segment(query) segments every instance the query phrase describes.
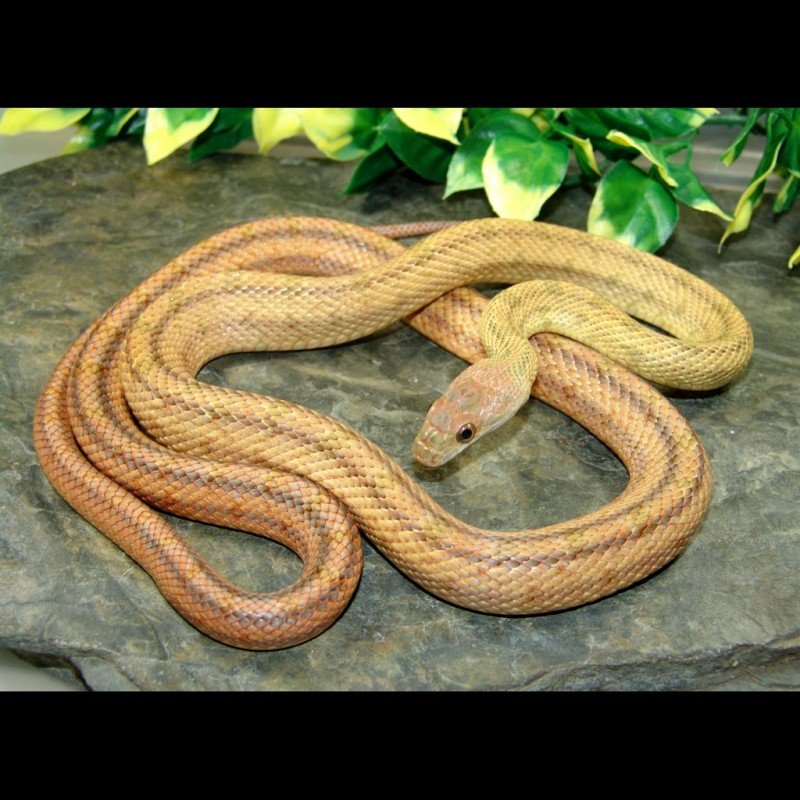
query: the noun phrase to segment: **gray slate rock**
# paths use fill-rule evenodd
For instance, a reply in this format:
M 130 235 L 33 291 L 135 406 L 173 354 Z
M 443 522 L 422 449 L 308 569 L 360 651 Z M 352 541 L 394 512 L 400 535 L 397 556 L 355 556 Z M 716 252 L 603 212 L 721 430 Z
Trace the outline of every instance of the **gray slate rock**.
M 698 535 L 680 559 L 639 585 L 592 605 L 539 617 L 505 618 L 473 613 L 442 602 L 415 586 L 366 543 L 363 578 L 349 609 L 329 631 L 307 644 L 277 653 L 251 653 L 220 645 L 191 628 L 166 603 L 143 571 L 58 498 L 38 466 L 30 434 L 35 401 L 58 359 L 79 333 L 114 302 L 178 252 L 227 226 L 274 214 L 313 214 L 372 224 L 428 218 L 474 218 L 491 214 L 478 192 L 441 200 L 441 189 L 399 176 L 366 196 L 342 197 L 352 166 L 337 163 L 221 155 L 190 166 L 182 153 L 148 169 L 140 147 L 121 144 L 47 161 L 0 176 L 0 260 L 3 282 L 0 363 L 2 449 L 0 465 L 0 644 L 52 673 L 94 690 L 533 690 L 796 689 L 800 686 L 800 521 L 800 443 L 798 418 L 800 281 L 784 264 L 800 238 L 797 216 L 773 219 L 767 208 L 759 211 L 750 231 L 716 254 L 721 225 L 715 218 L 683 209 L 679 229 L 662 254 L 717 286 L 737 303 L 753 325 L 757 348 L 749 371 L 731 386 L 706 396 L 675 393 L 672 399 L 697 430 L 709 453 L 716 481 L 711 509 Z M 330 414 L 374 440 L 418 479 L 439 503 L 473 524 L 503 528 L 534 527 L 588 512 L 623 489 L 627 473 L 613 455 L 575 423 L 542 404 L 532 403 L 505 428 L 454 464 L 430 475 L 414 468 L 409 445 L 429 403 L 463 365 L 400 325 L 365 342 L 308 353 L 238 355 L 219 359 L 203 371 L 208 379 L 288 398 Z M 279 546 L 249 536 L 177 520 L 178 527 L 221 571 L 251 588 L 273 589 L 300 573 L 296 558 Z M 544 220 L 584 229 L 590 196 L 574 189 L 550 200 Z M 723 206 L 733 208 L 735 195 L 718 193 Z

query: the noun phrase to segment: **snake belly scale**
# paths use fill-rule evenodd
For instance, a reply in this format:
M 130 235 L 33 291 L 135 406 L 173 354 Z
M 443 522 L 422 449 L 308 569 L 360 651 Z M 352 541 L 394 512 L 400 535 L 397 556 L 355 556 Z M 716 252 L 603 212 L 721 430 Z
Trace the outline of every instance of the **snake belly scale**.
M 463 359 L 474 361 L 483 355 L 477 328 L 486 299 L 464 285 L 480 282 L 517 282 L 539 278 L 577 283 L 602 293 L 626 312 L 675 334 L 665 357 L 664 382 L 705 389 L 724 384 L 744 368 L 753 349 L 750 328 L 735 305 L 709 285 L 663 260 L 604 239 L 549 224 L 490 219 L 446 227 L 407 249 L 383 233 L 400 236 L 419 229 L 378 231 L 315 217 L 260 220 L 223 231 L 177 257 L 115 305 L 67 352 L 41 396 L 34 421 L 35 442 L 42 466 L 59 493 L 149 572 L 164 596 L 188 621 L 213 638 L 246 649 L 274 649 L 302 642 L 326 629 L 342 612 L 360 579 L 360 531 L 408 577 L 435 595 L 463 607 L 496 614 L 532 614 L 574 607 L 630 586 L 674 559 L 690 541 L 709 505 L 711 478 L 705 450 L 685 420 L 653 386 L 584 345 L 546 332 L 533 337 L 540 367 L 531 393 L 579 422 L 614 450 L 629 471 L 629 486 L 608 505 L 579 518 L 530 531 L 486 531 L 467 525 L 438 506 L 397 464 L 370 442 L 327 416 L 279 400 L 206 384 L 194 377 L 206 362 L 227 352 L 322 347 L 361 338 L 401 318 Z M 214 572 L 149 504 L 172 513 L 270 536 L 292 548 L 304 562 L 303 574 L 293 586 L 269 595 L 239 590 Z M 659 382 L 658 364 L 647 377 Z

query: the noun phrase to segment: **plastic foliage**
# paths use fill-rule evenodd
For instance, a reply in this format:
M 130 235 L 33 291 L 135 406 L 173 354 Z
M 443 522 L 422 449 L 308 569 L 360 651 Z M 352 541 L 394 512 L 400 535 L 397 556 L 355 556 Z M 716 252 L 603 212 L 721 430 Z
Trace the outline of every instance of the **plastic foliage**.
M 763 197 L 767 179 L 774 174 L 783 182 L 771 206 L 776 215 L 790 210 L 800 187 L 800 108 L 742 108 L 724 116 L 709 108 L 8 108 L 0 121 L 0 134 L 58 130 L 75 125 L 75 134 L 63 152 L 74 152 L 121 138 L 141 139 L 149 166 L 186 147 L 190 162 L 230 149 L 245 140 L 254 139 L 260 154 L 268 153 L 277 143 L 294 136 L 304 135 L 329 159 L 357 162 L 344 193 L 364 192 L 398 170 L 408 170 L 426 180 L 444 185 L 443 198 L 465 191 L 484 191 L 494 212 L 501 217 L 529 220 L 537 218 L 547 200 L 562 187 L 580 183 L 590 187 L 593 193 L 586 229 L 653 253 L 667 241 L 678 223 L 681 204 L 719 217 L 726 225 L 720 240 L 720 249 L 731 235 L 745 231 Z M 692 169 L 692 148 L 699 130 L 706 124 L 724 124 L 739 130 L 720 160 L 728 166 L 737 160 L 751 137 L 759 135 L 764 147 L 754 174 L 731 213 L 720 207 Z M 800 247 L 788 258 L 790 268 L 800 262 Z

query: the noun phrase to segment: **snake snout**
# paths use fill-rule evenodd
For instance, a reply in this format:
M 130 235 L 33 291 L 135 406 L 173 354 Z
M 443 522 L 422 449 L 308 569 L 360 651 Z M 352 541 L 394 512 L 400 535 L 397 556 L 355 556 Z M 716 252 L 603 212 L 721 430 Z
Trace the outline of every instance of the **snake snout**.
M 412 453 L 415 460 L 422 465 L 428 467 L 434 467 L 439 466 L 442 462 L 442 455 L 433 448 L 428 445 L 424 440 L 418 438 L 414 443 L 412 447 Z

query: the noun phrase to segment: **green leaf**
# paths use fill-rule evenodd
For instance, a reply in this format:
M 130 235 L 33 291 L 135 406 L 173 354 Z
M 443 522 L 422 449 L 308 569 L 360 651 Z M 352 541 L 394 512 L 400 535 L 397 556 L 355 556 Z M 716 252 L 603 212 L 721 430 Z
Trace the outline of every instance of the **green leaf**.
M 376 126 L 387 110 L 379 108 L 307 108 L 300 113 L 304 131 L 313 144 L 332 160 L 350 160 L 363 157 L 371 150 L 375 137 Z
M 621 161 L 609 170 L 599 184 L 590 208 L 587 227 L 590 232 L 623 242 L 648 252 L 654 252 L 665 243 L 673 231 L 679 217 L 677 204 L 665 187 L 628 162 Z
M 0 134 L 9 135 L 14 135 L 27 132 L 50 132 L 60 130 L 76 123 L 92 109 L 89 108 L 7 108 L 0 121 Z
M 407 126 L 417 132 L 448 141 L 457 145 L 459 143 L 456 134 L 459 128 L 464 110 L 463 108 L 393 108 L 394 114 Z
M 62 154 L 77 152 L 90 148 L 100 146 L 122 135 L 128 135 L 131 127 L 130 121 L 141 111 L 137 108 L 92 108 L 89 114 L 82 118 L 75 134 L 62 151 Z
M 136 136 L 143 137 L 146 125 L 147 108 L 138 108 L 133 116 L 125 123 L 124 128 L 120 130 L 120 134 L 131 137 Z
M 793 203 L 798 193 L 798 187 L 800 187 L 800 181 L 796 175 L 790 173 L 785 180 L 776 196 L 773 206 L 773 212 L 777 214 L 782 213 L 789 209 Z
M 785 137 L 781 138 L 774 135 L 773 127 L 768 116 L 768 127 L 767 142 L 758 165 L 750 182 L 740 197 L 733 214 L 733 219 L 726 228 L 720 240 L 718 248 L 720 251 L 724 243 L 731 234 L 742 232 L 748 228 L 751 220 L 753 211 L 758 207 L 762 196 L 767 178 L 775 169 L 782 144 Z
M 233 148 L 242 141 L 252 137 L 252 108 L 221 108 L 212 125 L 197 137 L 190 148 L 189 161 L 193 163 L 213 153 Z
M 483 115 L 453 155 L 448 168 L 445 198 L 456 192 L 480 188 L 484 185 L 483 170 L 483 161 L 487 151 L 492 142 L 499 137 L 514 136 L 534 142 L 542 138 L 537 126 L 529 120 L 507 109 L 496 109 L 495 113 Z
M 144 146 L 146 151 L 148 166 L 156 163 L 196 137 L 211 125 L 218 112 L 219 108 L 148 108 L 144 134 Z
M 504 135 L 492 141 L 483 160 L 482 169 L 486 193 L 493 209 L 500 217 L 529 220 L 537 217 L 545 201 L 559 188 L 565 177 L 569 161 L 569 149 L 563 143 L 540 139 L 532 142 L 530 138 L 513 135 Z
M 661 180 L 676 199 L 695 209 L 714 214 L 730 222 L 732 216 L 721 208 L 703 186 L 687 162 L 682 164 L 668 161 L 668 156 L 677 150 L 674 142 L 661 145 L 643 141 L 617 131 L 611 131 L 607 138 L 616 143 L 634 148 L 653 164 Z M 690 154 L 691 148 L 684 140 L 677 146 Z
M 471 125 L 475 126 L 485 118 L 497 114 L 506 115 L 512 110 L 509 108 L 498 108 L 467 108 L 465 114 L 466 117 L 471 124 Z
M 716 109 L 706 108 L 577 108 L 564 110 L 566 117 L 577 127 L 592 138 L 604 140 L 610 131 L 616 130 L 645 141 L 649 141 L 682 136 L 696 129 L 706 122 L 709 117 L 716 113 Z
M 636 118 L 642 125 L 646 126 L 654 140 L 674 138 L 683 136 L 699 128 L 711 117 L 719 113 L 713 108 L 642 108 L 638 109 L 628 109 L 628 111 L 637 112 Z
M 732 215 L 721 208 L 710 194 L 703 186 L 688 163 L 681 164 L 673 163 L 667 163 L 668 174 L 674 180 L 674 186 L 669 190 L 675 198 L 686 205 L 701 211 L 713 214 L 727 221 L 733 220 Z
M 637 156 L 636 152 L 630 148 L 615 145 L 606 138 L 608 133 L 612 130 L 623 130 L 624 120 L 613 119 L 600 113 L 604 109 L 581 109 L 571 108 L 565 109 L 564 117 L 569 127 L 574 131 L 574 135 L 589 139 L 596 149 L 612 160 L 626 159 L 631 160 Z M 647 139 L 648 135 L 647 130 L 636 127 L 632 130 L 624 131 L 631 135 L 635 135 L 642 139 Z
M 354 194 L 368 190 L 381 178 L 402 168 L 403 164 L 394 154 L 389 146 L 381 139 L 382 143 L 361 160 L 354 171 L 348 184 L 344 191 L 345 194 Z
M 650 140 L 649 130 L 643 125 L 636 122 L 636 115 L 630 113 L 634 109 L 572 108 L 565 110 L 565 118 L 579 131 L 595 140 L 601 141 L 606 139 L 608 133 L 612 130 L 619 130 L 645 140 Z
M 378 129 L 396 156 L 407 166 L 425 179 L 441 184 L 446 181 L 448 165 L 455 149 L 453 145 L 440 139 L 423 134 L 418 134 L 402 123 L 394 112 L 389 112 L 379 124 Z
M 785 121 L 785 139 L 778 160 L 778 164 L 790 171 L 800 171 L 800 107 L 791 109 L 778 109 L 778 113 Z
M 740 132 L 728 148 L 721 154 L 719 161 L 729 166 L 734 163 L 738 158 L 746 145 L 750 133 L 753 127 L 764 110 L 763 108 L 750 108 L 748 114 L 747 118 Z

